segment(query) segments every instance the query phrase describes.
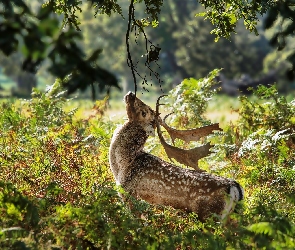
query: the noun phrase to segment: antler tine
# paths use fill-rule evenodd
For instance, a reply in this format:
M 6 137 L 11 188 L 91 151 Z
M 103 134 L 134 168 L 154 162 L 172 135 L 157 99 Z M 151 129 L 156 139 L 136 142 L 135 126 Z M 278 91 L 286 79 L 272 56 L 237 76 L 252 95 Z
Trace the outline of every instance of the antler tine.
M 158 118 L 160 114 L 159 111 L 159 106 L 163 105 L 165 104 L 160 104 L 159 102 L 162 97 L 169 96 L 167 95 L 162 95 L 158 97 L 156 104 L 156 115 Z
M 175 139 L 178 138 L 188 143 L 191 141 L 197 141 L 202 137 L 207 136 L 213 132 L 213 130 L 222 130 L 219 126 L 219 124 L 217 123 L 197 128 L 185 130 L 178 130 L 173 128 L 169 126 L 166 122 L 167 117 L 174 113 L 173 112 L 168 114 L 162 119 L 158 119 L 161 126 L 163 126 L 171 137 L 173 144 L 174 144 Z
M 173 114 L 175 112 L 172 112 L 164 116 L 163 121 L 165 124 L 166 122 L 167 117 Z
M 163 119 L 159 119 L 159 121 L 160 125 L 164 127 L 166 129 L 168 127 L 169 127 L 166 122 L 167 117 L 173 114 L 175 112 L 172 112 L 170 113 L 166 115 L 165 115 Z

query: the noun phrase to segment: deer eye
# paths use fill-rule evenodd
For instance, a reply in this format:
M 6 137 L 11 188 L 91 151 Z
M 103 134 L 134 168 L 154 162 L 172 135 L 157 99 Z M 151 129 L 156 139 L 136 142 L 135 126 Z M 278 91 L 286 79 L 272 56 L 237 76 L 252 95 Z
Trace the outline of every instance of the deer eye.
M 144 111 L 142 111 L 142 116 L 145 117 L 146 117 L 146 112 Z

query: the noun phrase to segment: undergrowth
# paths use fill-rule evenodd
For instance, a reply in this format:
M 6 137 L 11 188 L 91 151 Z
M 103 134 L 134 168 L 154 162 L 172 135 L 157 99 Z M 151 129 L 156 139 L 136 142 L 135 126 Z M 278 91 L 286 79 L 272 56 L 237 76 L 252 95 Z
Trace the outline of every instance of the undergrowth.
M 75 117 L 75 110 L 67 111 L 63 108 L 67 100 L 59 96 L 54 97 L 35 91 L 31 100 L 18 103 L 8 101 L 1 104 L 0 125 L 0 249 L 7 249 L 291 249 L 295 248 L 295 183 L 295 119 L 295 101 L 289 102 L 277 93 L 275 87 L 267 88 L 261 87 L 255 93 L 263 102 L 241 97 L 241 106 L 237 125 L 229 125 L 208 139 L 215 145 L 213 154 L 201 162 L 200 166 L 215 174 L 235 178 L 245 188 L 245 200 L 237 205 L 236 212 L 232 214 L 226 223 L 219 223 L 213 218 L 204 223 L 199 222 L 197 215 L 163 206 L 153 206 L 141 201 L 133 200 L 134 207 L 131 212 L 120 199 L 117 192 L 124 192 L 116 187 L 108 164 L 108 150 L 112 133 L 116 126 L 103 115 L 106 100 L 95 103 L 96 116 L 92 116 L 88 119 Z M 188 79 L 171 92 L 169 96 L 178 100 L 165 104 L 172 111 L 177 111 L 169 122 L 176 127 L 192 127 L 209 122 L 202 115 L 206 109 L 202 108 L 214 93 L 212 89 L 214 72 L 207 78 L 198 80 Z M 157 153 L 164 157 L 162 150 L 157 150 L 160 146 L 149 140 L 147 147 L 153 153 Z

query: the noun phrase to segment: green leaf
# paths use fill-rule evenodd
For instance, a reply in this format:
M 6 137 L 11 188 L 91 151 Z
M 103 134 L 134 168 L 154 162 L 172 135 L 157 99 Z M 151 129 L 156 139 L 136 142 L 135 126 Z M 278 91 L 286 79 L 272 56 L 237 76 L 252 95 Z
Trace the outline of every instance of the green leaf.
M 247 226 L 247 229 L 257 234 L 265 234 L 270 236 L 274 235 L 275 231 L 271 223 L 267 222 L 260 222 L 258 223 L 257 223 Z

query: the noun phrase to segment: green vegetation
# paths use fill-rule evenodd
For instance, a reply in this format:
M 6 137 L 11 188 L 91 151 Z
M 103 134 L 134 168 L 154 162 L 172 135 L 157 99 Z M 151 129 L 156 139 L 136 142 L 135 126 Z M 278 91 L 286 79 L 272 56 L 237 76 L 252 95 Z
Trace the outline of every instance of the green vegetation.
M 184 78 L 191 77 L 199 78 L 216 68 L 224 68 L 223 74 L 229 78 L 236 78 L 243 74 L 247 74 L 254 78 L 275 71 L 281 77 L 286 70 L 291 81 L 294 74 L 294 43 L 289 37 L 293 34 L 295 25 L 293 21 L 294 11 L 293 2 L 289 0 L 279 1 L 246 1 L 236 0 L 228 2 L 209 1 L 147 0 L 121 2 L 109 0 L 81 1 L 52 0 L 46 1 L 11 0 L 0 2 L 0 17 L 1 21 L 0 40 L 0 66 L 3 72 L 17 83 L 17 88 L 12 91 L 15 96 L 30 96 L 32 88 L 39 84 L 36 77 L 49 80 L 47 84 L 51 83 L 55 77 L 60 78 L 64 87 L 71 93 L 88 89 L 88 97 L 98 92 L 109 91 L 111 87 L 122 87 L 124 91 L 137 88 L 167 92 Z M 152 60 L 147 64 L 147 56 L 157 48 L 156 60 Z M 269 42 L 281 51 L 277 53 L 268 46 Z M 133 14 L 129 12 L 129 4 L 134 7 Z M 133 62 L 133 75 L 130 71 L 131 62 L 129 56 Z M 281 86 L 290 84 L 280 79 Z M 264 29 L 268 29 L 268 36 L 264 34 Z M 126 54 L 126 47 L 130 48 L 130 53 Z M 126 45 L 126 33 L 129 37 Z M 127 55 L 130 63 L 126 63 Z M 259 32 L 259 37 L 253 34 Z M 131 29 L 127 32 L 128 24 Z M 218 43 L 213 41 L 217 37 Z
M 210 139 L 215 145 L 213 154 L 201 162 L 200 167 L 216 174 L 237 179 L 245 187 L 245 200 L 238 207 L 226 224 L 215 222 L 213 218 L 204 224 L 200 222 L 195 214 L 160 206 L 152 206 L 142 201 L 133 201 L 134 205 L 131 211 L 120 199 L 117 192 L 124 192 L 115 185 L 108 163 L 108 151 L 111 135 L 117 124 L 123 121 L 112 122 L 104 115 L 107 99 L 95 103 L 95 116 L 81 117 L 76 109 L 70 109 L 69 101 L 62 97 L 46 95 L 35 90 L 31 100 L 23 101 L 6 101 L 1 104 L 0 123 L 0 249 L 7 249 L 293 249 L 295 245 L 295 201 L 294 197 L 295 185 L 295 150 L 295 111 L 294 100 L 290 102 L 278 94 L 275 87 L 259 89 L 256 93 L 256 99 L 241 98 L 238 122 L 224 127 L 224 131 L 216 133 Z M 185 80 L 179 87 L 172 90 L 167 98 L 181 97 L 180 102 L 173 104 L 191 108 L 186 110 L 186 114 L 202 118 L 205 122 L 204 109 L 197 110 L 192 107 L 199 103 L 208 103 L 213 94 L 211 90 L 214 71 L 208 78 Z M 166 158 L 157 141 L 153 140 L 148 142 L 147 148 L 161 157 Z M 171 122 L 176 126 L 184 126 L 181 122 L 187 120 L 184 114 L 179 112 Z M 168 100 L 165 106 L 169 109 L 173 109 Z M 190 126 L 194 126 L 199 122 L 191 120 Z

